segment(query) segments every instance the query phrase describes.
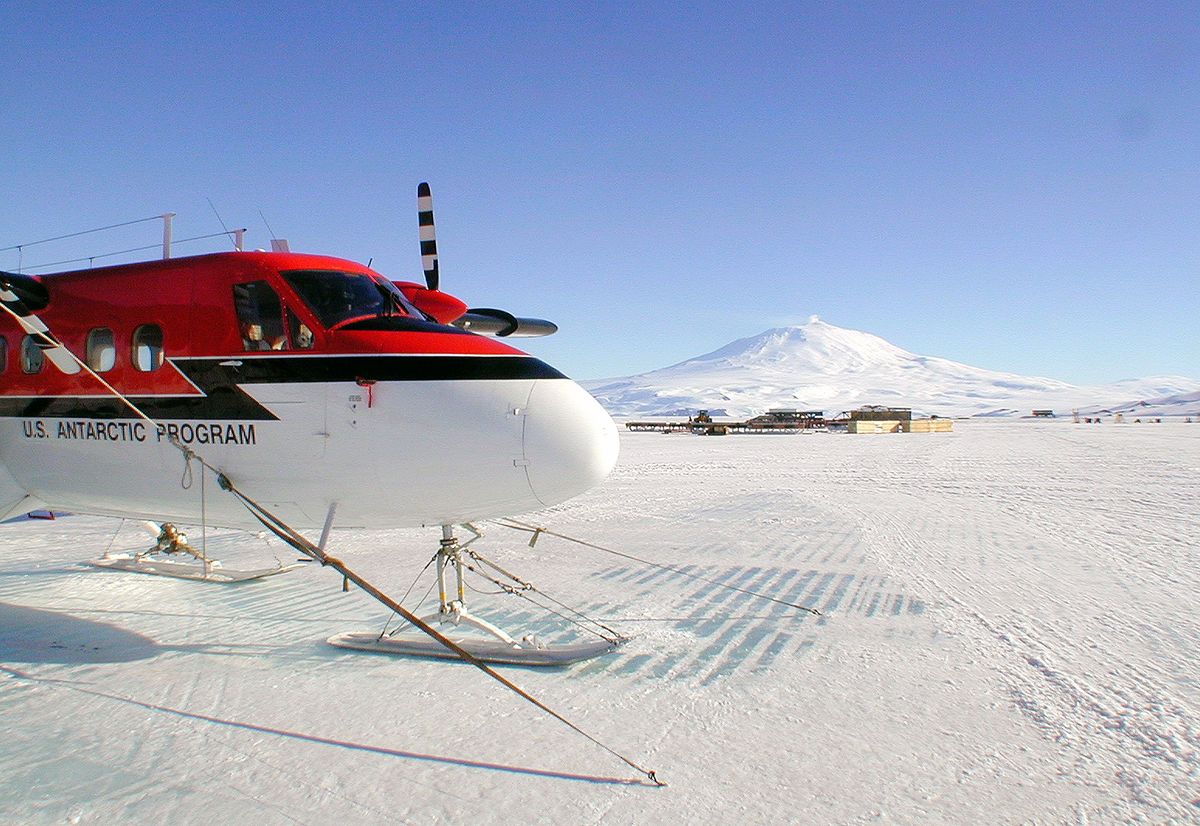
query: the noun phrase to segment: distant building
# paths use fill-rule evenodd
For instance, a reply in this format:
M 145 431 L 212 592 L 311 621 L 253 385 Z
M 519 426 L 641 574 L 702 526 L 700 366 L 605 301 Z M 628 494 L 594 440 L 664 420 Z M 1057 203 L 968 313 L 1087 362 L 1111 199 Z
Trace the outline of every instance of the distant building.
M 1051 418 L 1055 417 L 1053 410 L 1040 410 L 1036 409 L 1032 411 L 1032 416 L 1036 418 Z
M 887 420 L 865 419 L 851 419 L 847 424 L 847 433 L 892 433 L 909 432 L 918 433 L 953 432 L 953 420 L 945 418 L 930 418 L 928 419 L 909 419 L 905 420 L 895 419 Z
M 934 417 L 929 419 L 914 419 L 907 423 L 909 426 L 904 429 L 908 432 L 918 433 L 927 432 L 931 433 L 936 432 L 952 432 L 953 426 L 953 422 L 951 419 Z
M 907 421 L 912 419 L 912 411 L 908 408 L 896 408 L 873 405 L 867 405 L 857 410 L 850 411 L 849 417 L 851 421 Z
M 899 408 L 870 405 L 850 412 L 847 427 L 847 433 L 951 432 L 953 427 L 952 419 L 933 417 L 926 419 L 913 419 L 911 408 Z
M 860 419 L 852 418 L 847 424 L 847 433 L 894 433 L 903 432 L 902 421 L 894 419 L 889 420 L 875 419 Z
M 824 411 L 802 411 L 791 409 L 771 409 L 767 413 L 748 419 L 747 424 L 751 426 L 776 425 L 788 425 L 803 426 L 824 420 Z

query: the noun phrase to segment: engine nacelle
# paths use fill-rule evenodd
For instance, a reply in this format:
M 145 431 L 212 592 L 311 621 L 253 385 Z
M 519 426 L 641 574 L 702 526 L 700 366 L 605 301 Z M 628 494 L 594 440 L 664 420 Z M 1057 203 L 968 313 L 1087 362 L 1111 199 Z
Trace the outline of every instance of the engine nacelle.
M 467 305 L 459 299 L 447 293 L 437 290 L 431 290 L 424 286 L 410 282 L 393 282 L 398 289 L 419 309 L 426 313 L 442 324 L 450 324 L 462 316 L 467 310 Z
M 517 317 L 506 311 L 489 308 L 471 308 L 452 323 L 456 326 L 477 333 L 502 337 L 538 337 L 553 334 L 558 328 L 555 323 L 542 319 Z

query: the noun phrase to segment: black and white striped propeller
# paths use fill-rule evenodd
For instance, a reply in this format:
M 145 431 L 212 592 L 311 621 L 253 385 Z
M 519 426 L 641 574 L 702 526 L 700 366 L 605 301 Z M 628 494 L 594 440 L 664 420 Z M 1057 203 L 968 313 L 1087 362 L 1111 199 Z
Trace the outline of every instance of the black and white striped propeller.
M 36 315 L 36 311 L 43 309 L 49 304 L 49 292 L 41 281 L 32 276 L 0 272 L 0 305 L 7 314 L 15 319 L 36 346 L 43 351 L 44 356 L 61 371 L 69 376 L 79 373 L 82 369 L 78 360 L 56 339 L 42 320 Z
M 418 186 L 418 216 L 421 256 L 425 279 L 428 289 L 433 290 L 439 290 L 439 279 L 438 260 L 431 191 L 428 182 L 421 182 Z
M 558 330 L 557 324 L 543 319 L 518 317 L 506 311 L 492 308 L 470 308 L 461 316 L 453 321 L 452 325 L 478 333 L 503 337 L 538 337 L 552 334 Z M 439 290 L 440 279 L 432 196 L 428 182 L 420 182 L 417 192 L 418 221 L 422 266 L 427 287 L 433 291 Z

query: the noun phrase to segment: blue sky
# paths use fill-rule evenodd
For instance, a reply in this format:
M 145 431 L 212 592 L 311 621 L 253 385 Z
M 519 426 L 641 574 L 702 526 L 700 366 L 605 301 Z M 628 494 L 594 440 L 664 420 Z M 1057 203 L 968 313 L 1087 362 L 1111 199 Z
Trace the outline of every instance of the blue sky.
M 579 379 L 641 372 L 717 348 L 730 340 L 818 315 L 831 323 L 872 332 L 910 350 L 992 368 L 1089 383 L 1156 374 L 1200 374 L 1200 9 L 1185 3 L 566 4 L 97 4 L 91 9 L 20 2 L 0 6 L 0 192 L 0 247 L 173 210 L 178 238 L 221 230 L 208 198 L 229 226 L 247 226 L 249 246 L 266 246 L 269 235 L 258 211 L 294 248 L 366 261 L 395 278 L 419 277 L 414 185 L 428 179 L 434 190 L 444 288 L 472 304 L 551 318 L 563 329 L 527 348 Z M 157 230 L 150 225 L 24 251 L 26 266 L 155 242 Z M 219 249 L 212 241 L 178 248 L 178 254 Z M 0 268 L 15 269 L 16 254 L 4 252 Z

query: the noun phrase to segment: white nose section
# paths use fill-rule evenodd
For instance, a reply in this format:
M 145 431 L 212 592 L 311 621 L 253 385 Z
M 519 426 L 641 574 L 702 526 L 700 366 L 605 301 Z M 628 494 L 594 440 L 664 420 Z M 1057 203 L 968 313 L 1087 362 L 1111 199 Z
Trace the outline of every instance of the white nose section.
M 613 420 L 594 398 L 573 381 L 562 379 L 545 379 L 536 381 L 527 405 L 523 441 L 529 483 L 535 496 L 543 505 L 550 506 L 589 490 L 607 477 L 615 466 L 619 449 L 618 434 Z

